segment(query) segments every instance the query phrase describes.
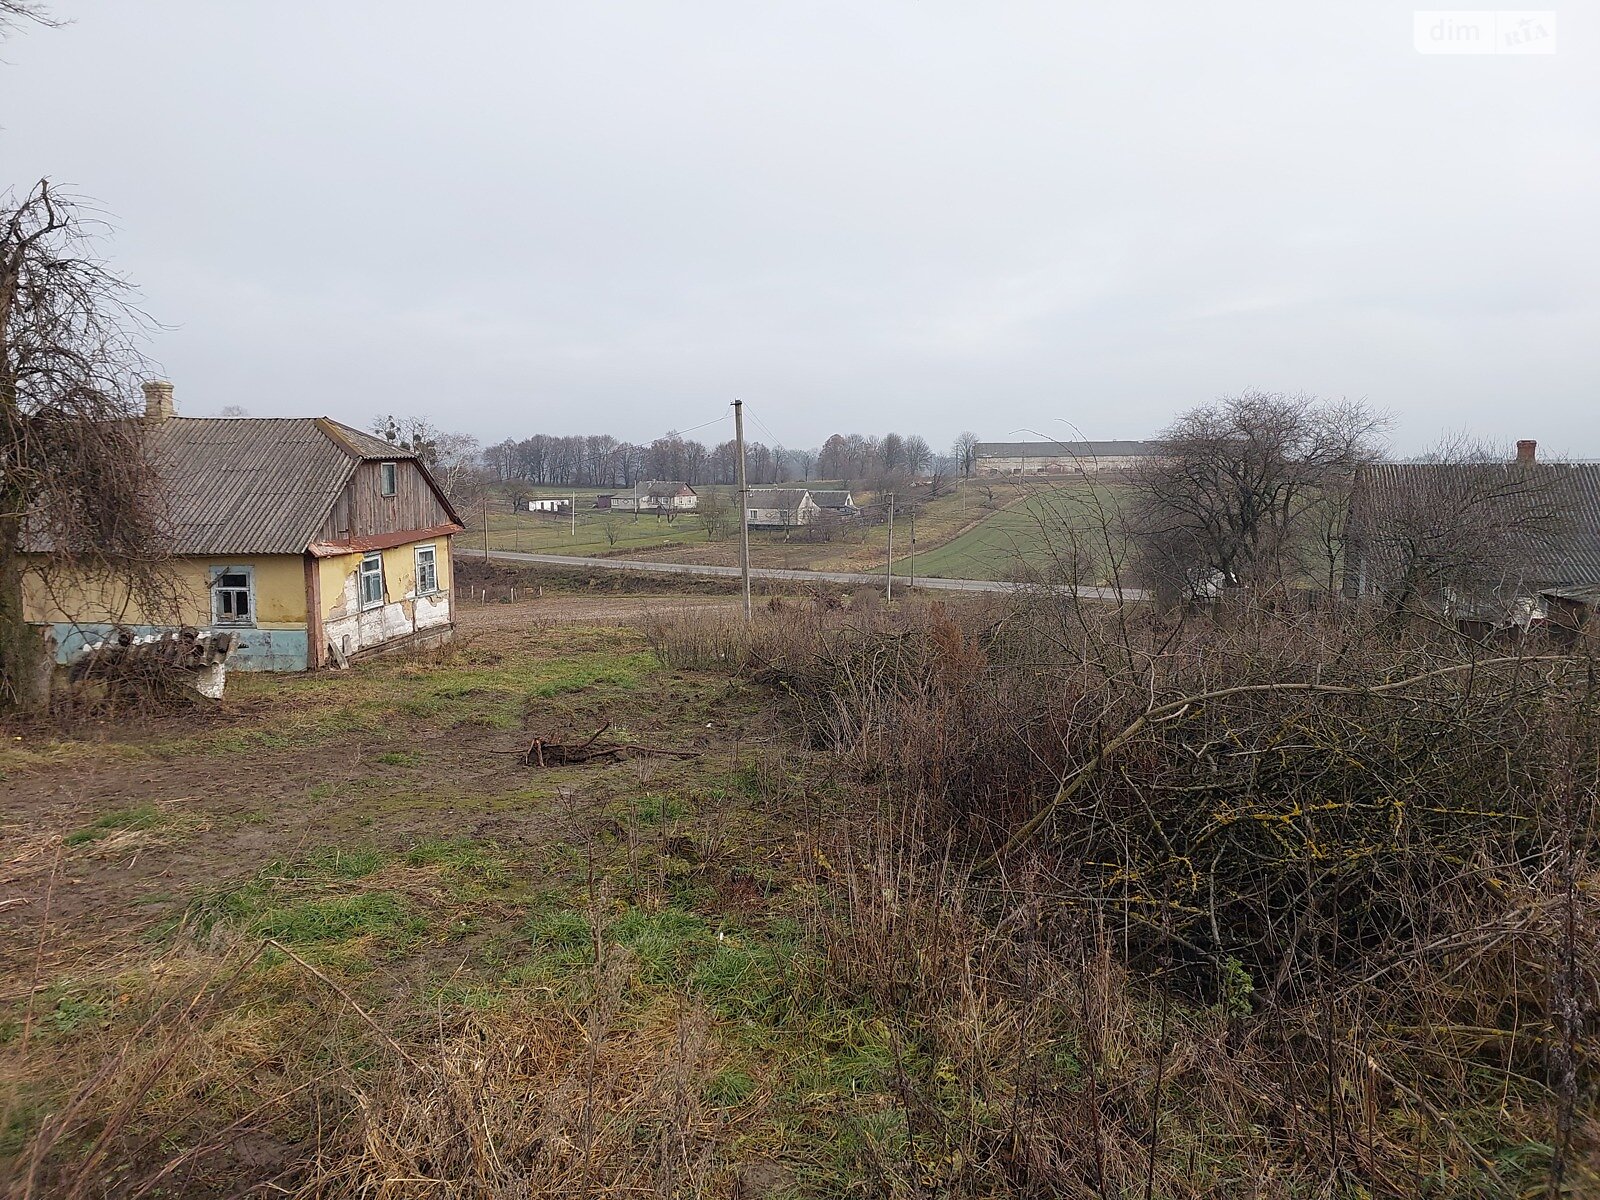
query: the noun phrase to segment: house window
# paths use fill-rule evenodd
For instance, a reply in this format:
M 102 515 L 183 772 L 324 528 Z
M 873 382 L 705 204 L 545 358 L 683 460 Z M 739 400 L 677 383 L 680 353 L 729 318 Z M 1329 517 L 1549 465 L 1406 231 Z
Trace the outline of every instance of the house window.
M 416 590 L 418 595 L 430 595 L 438 592 L 436 547 L 432 545 L 416 547 Z
M 380 490 L 382 495 L 386 497 L 395 496 L 397 491 L 397 463 L 387 461 L 380 464 Z
M 749 518 L 753 520 L 759 519 L 759 510 L 749 510 Z
M 246 567 L 230 567 L 214 571 L 212 579 L 212 614 L 214 623 L 218 625 L 249 625 L 253 623 L 252 570 Z
M 360 585 L 361 605 L 363 609 L 381 606 L 384 601 L 383 567 L 381 554 L 371 553 L 364 556 L 360 566 Z

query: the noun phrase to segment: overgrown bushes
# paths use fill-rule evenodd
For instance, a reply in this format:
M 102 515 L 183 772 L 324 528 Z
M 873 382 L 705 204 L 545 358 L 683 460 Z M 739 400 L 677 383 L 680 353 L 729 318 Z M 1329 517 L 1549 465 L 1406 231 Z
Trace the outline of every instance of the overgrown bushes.
M 1225 1184 L 1265 1195 L 1515 1195 L 1553 1179 L 1575 1195 L 1597 1186 L 1594 1051 L 1599 973 L 1593 820 L 1600 765 L 1600 696 L 1593 663 L 1530 643 L 1509 654 L 1368 622 L 1359 611 L 1289 617 L 1243 609 L 1206 623 L 1174 623 L 1134 609 L 1098 610 L 1045 591 L 1004 607 L 911 606 L 867 618 L 813 613 L 757 622 L 748 635 L 747 671 L 780 687 L 812 741 L 846 756 L 900 800 L 880 828 L 850 836 L 847 904 L 831 918 L 840 986 L 868 989 L 906 1015 L 904 1034 L 928 1062 L 947 1058 L 968 1081 L 906 1080 L 907 1145 L 899 1177 L 909 1195 L 936 1154 L 960 1152 L 964 1193 L 1119 1195 L 1126 1186 L 1197 1197 Z M 1089 991 L 1118 991 L 1125 970 L 1132 1023 L 1124 1049 L 1083 1062 Z M 1189 1132 L 1161 1137 L 1161 1115 Z M 1174 1154 L 1210 1164 L 1188 1173 Z

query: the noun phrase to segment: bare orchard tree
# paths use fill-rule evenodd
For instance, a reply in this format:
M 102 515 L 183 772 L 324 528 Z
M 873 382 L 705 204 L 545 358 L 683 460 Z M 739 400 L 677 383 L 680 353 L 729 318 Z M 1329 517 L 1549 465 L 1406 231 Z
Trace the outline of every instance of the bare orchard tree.
M 1383 420 L 1360 403 L 1328 401 L 1305 395 L 1249 392 L 1192 409 L 1156 438 L 1154 456 L 1133 474 L 1134 501 L 1129 510 L 1129 531 L 1139 551 L 1134 569 L 1144 584 L 1158 589 L 1177 580 L 1184 589 L 1202 579 L 1224 586 L 1275 584 L 1300 575 L 1296 560 L 1310 515 L 1331 491 L 1344 485 L 1357 467 L 1376 458 Z
M 137 382 L 144 364 L 136 345 L 148 322 L 129 303 L 129 285 L 95 256 L 89 222 L 77 205 L 43 180 L 20 198 L 0 196 L 0 708 L 29 708 L 38 700 L 39 639 L 23 619 L 24 574 L 29 570 L 48 595 L 94 590 L 150 620 L 174 607 L 165 561 L 158 490 L 140 431 Z
M 737 514 L 737 510 L 728 504 L 723 494 L 716 490 L 708 489 L 699 495 L 698 504 L 694 511 L 706 534 L 708 541 L 719 541 L 726 535 Z
M 1503 609 L 1527 583 L 1554 581 L 1540 575 L 1557 575 L 1572 512 L 1582 505 L 1577 476 L 1566 465 L 1517 461 L 1500 448 L 1460 436 L 1445 440 L 1420 463 L 1378 464 L 1360 473 L 1352 504 L 1345 565 L 1352 592 L 1381 597 L 1386 607 L 1396 613 L 1417 605 L 1433 606 L 1448 597 L 1480 610 Z

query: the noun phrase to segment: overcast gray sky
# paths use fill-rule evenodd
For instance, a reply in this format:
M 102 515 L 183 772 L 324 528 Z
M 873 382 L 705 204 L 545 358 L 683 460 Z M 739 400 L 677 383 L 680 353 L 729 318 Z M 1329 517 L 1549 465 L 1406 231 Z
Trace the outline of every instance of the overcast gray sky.
M 65 29 L 25 29 L 0 47 L 0 183 L 20 186 L 44 174 L 95 199 L 117 223 L 108 252 L 167 326 L 151 347 L 191 415 L 239 403 L 256 415 L 326 414 L 364 425 L 376 411 L 426 415 L 484 438 L 593 431 L 639 440 L 715 418 L 737 394 L 784 443 L 815 446 L 833 431 L 919 431 L 940 447 L 963 427 L 1000 440 L 1022 427 L 1102 438 L 1149 435 L 1185 406 L 1250 387 L 1363 398 L 1394 413 L 1397 448 L 1420 449 L 1443 427 L 1600 457 L 1600 12 L 1592 0 L 1560 9 L 1556 55 L 1421 56 L 1412 46 L 1412 6 L 1393 3 L 1023 3 L 1004 0 L 582 0 L 420 4 L 383 0 L 57 0 Z

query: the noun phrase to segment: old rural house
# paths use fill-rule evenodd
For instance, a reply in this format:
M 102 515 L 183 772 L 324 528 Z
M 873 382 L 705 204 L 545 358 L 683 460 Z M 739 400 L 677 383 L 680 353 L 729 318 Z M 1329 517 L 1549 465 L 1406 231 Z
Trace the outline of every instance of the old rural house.
M 826 515 L 845 517 L 858 515 L 851 492 L 841 489 L 765 488 L 749 490 L 747 497 L 747 516 L 750 527 L 790 528 L 810 524 Z
M 746 498 L 747 523 L 752 527 L 767 527 L 790 528 L 810 523 L 821 510 L 807 489 L 799 488 L 749 489 Z
M 1046 441 L 1032 442 L 979 442 L 974 449 L 974 472 L 979 475 L 1048 475 L 1093 474 L 1110 471 L 1125 471 L 1140 464 L 1156 453 L 1151 443 L 1139 441 L 1113 440 L 1065 442 Z
M 1545 463 L 1537 460 L 1535 441 L 1519 441 L 1516 458 L 1507 462 L 1381 463 L 1359 469 L 1355 478 L 1345 543 L 1345 593 L 1349 596 L 1431 605 L 1460 623 L 1488 627 L 1535 622 L 1546 617 L 1552 597 L 1583 597 L 1600 585 L 1600 463 Z
M 241 644 L 228 662 L 238 669 L 303 670 L 399 648 L 447 641 L 453 630 L 451 538 L 463 524 L 417 455 L 327 418 L 187 418 L 175 416 L 170 383 L 149 383 L 142 429 L 162 483 L 179 606 L 177 612 L 139 613 L 107 586 L 79 586 L 29 573 L 24 597 L 29 621 L 52 625 L 62 663 L 120 629 L 142 634 L 186 627 L 239 632 Z

